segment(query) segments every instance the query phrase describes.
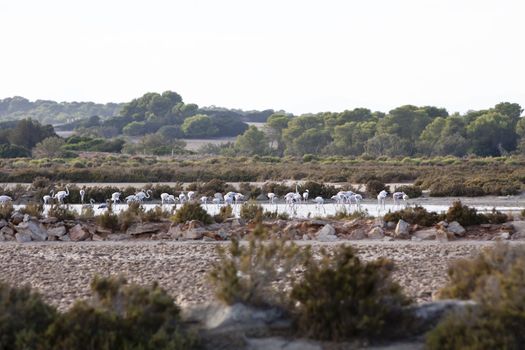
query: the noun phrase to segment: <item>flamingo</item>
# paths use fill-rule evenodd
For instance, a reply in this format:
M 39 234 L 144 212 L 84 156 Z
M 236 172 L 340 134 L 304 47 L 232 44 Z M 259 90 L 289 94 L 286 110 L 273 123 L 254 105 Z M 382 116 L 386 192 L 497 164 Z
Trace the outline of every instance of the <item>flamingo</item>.
M 378 203 L 378 207 L 381 209 L 382 207 L 384 210 L 385 206 L 385 200 L 388 195 L 388 192 L 384 190 L 382 190 L 377 196 Z
M 66 191 L 60 191 L 55 194 L 53 198 L 57 200 L 58 200 L 59 203 L 62 204 L 64 203 L 64 199 L 68 196 L 69 196 L 69 190 L 67 185 L 66 187 Z
M 94 207 L 95 201 L 92 197 L 91 199 L 90 197 L 89 204 L 83 204 L 82 207 L 83 209 L 92 208 Z
M 205 205 L 207 209 L 207 205 L 208 197 L 206 196 L 202 196 L 200 199 L 201 203 Z
M 270 205 L 271 204 L 274 204 L 274 200 L 278 197 L 274 194 L 276 193 L 268 193 L 267 196 L 269 200 Z
M 84 203 L 84 199 L 85 193 L 86 193 L 84 189 L 81 189 L 79 192 L 82 205 Z
M 228 195 L 228 194 L 224 196 L 224 203 L 228 205 L 232 205 L 234 200 L 234 199 L 233 195 Z
M 215 197 L 212 199 L 212 203 L 216 204 L 217 206 L 218 207 L 219 207 L 221 202 L 221 198 L 217 197 Z
M 316 210 L 320 211 L 321 207 L 326 214 L 326 211 L 324 207 L 324 199 L 320 196 L 318 196 L 313 199 L 313 200 L 316 204 L 315 203 Z
M 116 192 L 112 193 L 111 197 L 111 201 L 112 201 L 115 206 L 117 202 L 120 203 L 120 199 L 121 193 L 119 192 Z
M 187 196 L 189 201 L 193 201 L 195 196 L 195 192 L 193 191 L 189 191 L 187 194 Z
M 309 194 L 309 190 L 307 189 L 302 195 L 304 202 L 307 202 L 308 200 Z
M 54 191 L 53 189 L 50 193 L 50 195 L 45 195 L 42 197 L 44 204 L 49 204 L 49 202 L 53 199 L 54 195 Z
M 140 199 L 135 195 L 130 195 L 126 197 L 125 200 L 128 205 L 133 202 L 140 202 Z
M 358 194 L 354 194 L 349 197 L 350 208 L 353 203 L 356 205 L 356 210 L 360 210 L 360 204 L 363 199 L 362 195 Z
M 149 189 L 144 192 L 145 191 L 141 191 L 135 194 L 135 195 L 141 203 L 145 199 L 149 199 L 151 196 L 152 190 L 149 190 Z
M 237 204 L 245 199 L 245 196 L 243 194 L 237 193 L 234 196 L 235 204 Z
M 175 195 L 171 195 L 167 193 L 163 193 L 160 195 L 161 201 L 161 205 L 164 205 L 165 201 L 167 203 L 173 202 L 174 204 L 176 201 L 176 200 L 174 196 Z
M 12 201 L 12 198 L 10 196 L 4 195 L 0 195 L 0 204 L 2 204 L 2 205 Z
M 403 200 L 406 204 L 406 200 L 410 199 L 409 198 L 408 195 L 407 195 L 403 192 L 397 192 L 393 193 L 393 198 L 395 207 L 400 205 L 400 201 Z

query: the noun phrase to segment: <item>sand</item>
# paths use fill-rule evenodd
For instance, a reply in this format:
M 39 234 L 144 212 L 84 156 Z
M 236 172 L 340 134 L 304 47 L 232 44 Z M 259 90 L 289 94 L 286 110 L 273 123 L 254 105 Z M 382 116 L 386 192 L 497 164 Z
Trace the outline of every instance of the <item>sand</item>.
M 156 281 L 172 295 L 181 306 L 210 302 L 213 300 L 212 291 L 206 280 L 207 274 L 217 261 L 216 245 L 221 243 L 154 241 L 131 241 L 127 242 L 81 242 L 75 243 L 53 242 L 19 244 L 15 243 L 0 243 L 0 261 L 3 267 L 0 273 L 0 280 L 16 285 L 28 284 L 43 294 L 46 300 L 62 309 L 68 309 L 76 299 L 90 297 L 89 283 L 94 275 L 115 275 L 122 274 L 132 281 L 142 284 L 147 284 Z M 403 287 L 407 293 L 419 302 L 430 301 L 432 294 L 446 283 L 448 263 L 458 258 L 471 256 L 484 247 L 493 245 L 493 242 L 459 241 L 449 243 L 397 241 L 391 242 L 365 241 L 324 244 L 316 242 L 311 244 L 332 248 L 338 244 L 346 243 L 357 247 L 363 259 L 372 259 L 382 256 L 393 259 L 397 266 L 394 277 Z

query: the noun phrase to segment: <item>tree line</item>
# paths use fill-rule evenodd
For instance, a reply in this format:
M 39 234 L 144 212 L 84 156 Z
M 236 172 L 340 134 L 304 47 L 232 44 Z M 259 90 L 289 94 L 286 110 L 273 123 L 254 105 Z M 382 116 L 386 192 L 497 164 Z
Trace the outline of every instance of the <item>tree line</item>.
M 215 152 L 227 154 L 231 153 L 251 155 L 289 155 L 300 156 L 306 154 L 356 156 L 366 155 L 371 157 L 384 156 L 441 156 L 446 155 L 463 156 L 469 154 L 484 156 L 496 156 L 525 151 L 525 118 L 521 117 L 523 110 L 519 104 L 503 102 L 489 109 L 476 111 L 470 111 L 464 114 L 449 114 L 446 109 L 432 106 L 422 107 L 407 105 L 396 108 L 387 113 L 373 112 L 365 108 L 358 108 L 338 113 L 329 112 L 313 114 L 306 114 L 295 117 L 282 114 L 274 114 L 269 117 L 264 130 L 251 127 L 232 144 L 216 148 Z

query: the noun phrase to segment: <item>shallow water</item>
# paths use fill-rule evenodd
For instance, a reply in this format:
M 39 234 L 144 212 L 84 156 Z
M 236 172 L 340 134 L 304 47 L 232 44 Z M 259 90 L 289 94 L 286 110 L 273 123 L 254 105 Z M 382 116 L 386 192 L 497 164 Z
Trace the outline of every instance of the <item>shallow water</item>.
M 376 217 L 383 215 L 388 212 L 403 209 L 405 205 L 395 205 L 392 203 L 387 203 L 384 209 L 378 207 L 377 203 L 362 203 L 358 209 L 355 205 L 350 206 L 332 203 L 328 203 L 320 206 L 311 203 L 297 204 L 292 207 L 284 203 L 273 204 L 265 203 L 260 203 L 264 210 L 269 212 L 286 213 L 292 217 L 303 218 L 324 217 L 334 215 L 340 212 L 354 212 L 358 210 L 365 211 L 368 215 Z M 507 205 L 495 206 L 481 205 L 469 205 L 482 212 L 490 211 L 494 208 L 503 212 L 517 212 L 522 210 L 523 208 L 517 205 L 511 206 Z M 433 211 L 439 213 L 446 212 L 451 204 L 435 204 L 417 203 L 429 211 Z M 219 213 L 220 208 L 223 204 L 219 206 L 215 204 L 200 205 L 211 215 Z M 118 204 L 112 208 L 116 214 L 128 208 L 128 204 Z M 70 209 L 80 213 L 82 208 L 87 205 L 75 204 L 66 204 Z M 163 208 L 170 211 L 179 209 L 182 204 L 165 204 Z M 93 208 L 96 216 L 108 210 L 105 208 L 99 208 L 100 204 L 95 204 Z M 146 203 L 142 205 L 147 212 L 152 209 L 161 204 Z M 233 214 L 239 218 L 241 204 L 233 205 Z M 46 215 L 51 205 L 45 205 L 44 211 L 44 215 Z M 15 205 L 15 208 L 25 207 L 23 205 Z M 407 205 L 415 205 L 416 203 L 408 203 Z

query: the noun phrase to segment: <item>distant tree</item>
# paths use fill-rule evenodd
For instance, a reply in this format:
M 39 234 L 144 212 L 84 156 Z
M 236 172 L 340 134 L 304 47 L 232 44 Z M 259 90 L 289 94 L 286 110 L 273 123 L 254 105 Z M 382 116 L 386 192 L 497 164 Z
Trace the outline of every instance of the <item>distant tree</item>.
M 364 146 L 365 153 L 374 156 L 399 156 L 406 155 L 410 154 L 411 145 L 409 140 L 403 139 L 396 135 L 390 134 L 377 134 L 372 138 L 367 141 Z
M 136 122 L 136 121 L 128 124 L 123 128 L 123 132 L 125 135 L 132 136 L 136 136 L 145 134 L 147 129 L 146 127 L 146 123 L 144 122 Z
M 498 104 L 494 107 L 494 111 L 508 116 L 517 122 L 521 116 L 523 112 L 523 110 L 520 105 L 516 103 L 503 102 Z
M 10 130 L 7 137 L 10 143 L 16 145 L 23 147 L 27 149 L 32 149 L 36 144 L 49 137 L 57 136 L 56 135 L 53 128 L 51 125 L 41 125 L 38 121 L 34 121 L 30 119 L 24 119 L 20 120 L 14 129 Z
M 307 130 L 298 137 L 294 139 L 291 145 L 292 146 L 286 150 L 291 154 L 297 155 L 312 154 L 319 154 L 323 148 L 327 146 L 332 140 L 328 131 L 321 129 L 316 128 L 312 128 Z
M 376 122 L 372 121 L 368 121 L 366 122 L 348 122 L 342 125 L 336 126 L 334 130 L 333 141 L 331 147 L 327 153 L 332 153 L 344 155 L 359 155 L 363 153 L 366 141 L 373 137 L 376 131 Z
M 176 125 L 165 125 L 167 126 L 163 126 L 156 132 L 162 137 L 166 139 L 178 139 L 183 138 L 184 134 L 180 126 Z
M 24 148 L 16 145 L 4 144 L 0 144 L 0 158 L 14 158 L 25 157 L 29 157 L 31 156 L 31 152 Z
M 269 143 L 268 139 L 263 131 L 261 131 L 256 127 L 252 125 L 244 134 L 238 136 L 236 140 L 235 147 L 241 154 L 250 155 L 264 155 L 268 153 L 269 149 Z
M 199 114 L 186 119 L 182 125 L 181 128 L 187 137 L 209 137 L 216 136 L 218 129 L 214 124 L 211 118 L 206 115 Z
M 59 137 L 50 137 L 45 139 L 41 142 L 37 144 L 34 148 L 32 152 L 34 157 L 41 158 L 56 158 L 64 156 L 65 152 L 64 153 L 63 147 L 65 144 L 65 140 Z
M 480 116 L 467 126 L 468 137 L 471 143 L 473 152 L 482 156 L 496 156 L 501 154 L 501 150 L 510 151 L 516 150 L 517 136 L 515 129 L 515 124 L 511 117 L 497 112 L 489 112 Z
M 291 118 L 289 116 L 281 114 L 272 114 L 268 119 L 266 125 L 268 132 L 268 136 L 271 142 L 274 143 L 277 150 L 278 155 L 282 155 L 284 152 L 284 147 L 285 149 L 283 138 L 283 130 L 288 127 L 288 124 Z

